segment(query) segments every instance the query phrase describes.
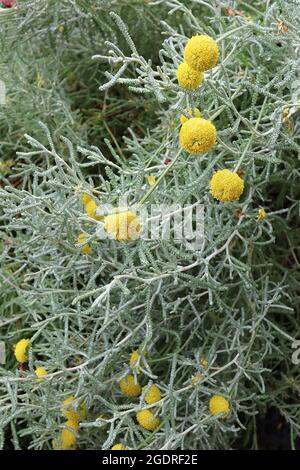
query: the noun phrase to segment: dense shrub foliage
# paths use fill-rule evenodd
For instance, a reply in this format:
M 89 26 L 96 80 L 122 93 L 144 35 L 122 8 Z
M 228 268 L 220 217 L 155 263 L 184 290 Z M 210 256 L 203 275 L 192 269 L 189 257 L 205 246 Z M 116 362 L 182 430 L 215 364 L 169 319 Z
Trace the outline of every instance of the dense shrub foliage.
M 6 85 L 6 101 L 0 108 L 0 340 L 6 348 L 6 360 L 0 365 L 0 443 L 3 448 L 40 450 L 63 446 L 81 449 L 108 449 L 117 444 L 130 449 L 257 449 L 256 417 L 274 406 L 290 426 L 290 444 L 293 449 L 300 434 L 300 370 L 292 356 L 300 332 L 299 303 L 299 107 L 300 103 L 299 52 L 300 6 L 298 0 L 226 0 L 143 0 L 53 1 L 22 1 L 0 12 L 0 78 Z M 122 197 L 132 209 L 141 201 L 149 213 L 153 204 L 171 208 L 159 224 L 163 228 L 175 203 L 190 208 L 204 207 L 204 243 L 200 250 L 193 250 L 171 238 L 116 240 L 101 237 L 106 206 L 118 206 Z M 188 38 L 198 34 L 213 37 L 219 47 L 218 65 L 206 71 L 201 85 L 190 89 L 179 86 L 176 75 Z M 197 106 L 203 119 L 212 121 L 218 140 L 207 152 L 197 156 L 180 147 L 181 116 Z M 244 186 L 236 186 L 232 196 L 218 200 L 210 192 L 210 181 L 215 172 L 226 169 L 236 172 Z

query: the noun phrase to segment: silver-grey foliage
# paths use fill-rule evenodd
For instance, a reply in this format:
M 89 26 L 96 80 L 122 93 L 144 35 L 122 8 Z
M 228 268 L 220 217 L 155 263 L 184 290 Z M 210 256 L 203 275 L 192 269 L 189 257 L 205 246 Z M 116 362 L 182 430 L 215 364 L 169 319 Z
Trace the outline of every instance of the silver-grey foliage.
M 115 150 L 114 142 L 107 142 L 110 155 L 84 141 L 78 145 L 62 135 L 59 148 L 48 129 L 47 119 L 40 123 L 43 137 L 37 141 L 33 132 L 26 136 L 28 148 L 19 151 L 15 177 L 25 183 L 15 187 L 7 180 L 0 190 L 0 238 L 7 241 L 0 254 L 1 339 L 7 343 L 7 364 L 0 366 L 0 424 L 3 446 L 5 432 L 17 450 L 27 442 L 30 449 L 49 449 L 64 420 L 60 408 L 63 399 L 72 394 L 85 403 L 88 413 L 78 432 L 78 447 L 82 449 L 107 449 L 118 441 L 133 449 L 198 449 L 231 448 L 245 427 L 253 425 L 257 413 L 266 407 L 277 406 L 292 426 L 292 447 L 300 429 L 299 407 L 295 405 L 299 392 L 299 370 L 291 363 L 292 344 L 299 334 L 299 324 L 294 309 L 288 269 L 283 269 L 276 257 L 276 241 L 300 209 L 295 183 L 299 173 L 299 96 L 294 85 L 299 82 L 299 3 L 292 1 L 253 1 L 249 6 L 251 17 L 226 15 L 223 8 L 248 9 L 245 1 L 149 1 L 148 10 L 163 3 L 162 46 L 156 63 L 140 55 L 130 35 L 133 25 L 126 25 L 116 13 L 110 13 L 126 41 L 123 47 L 111 40 L 93 56 L 95 68 L 103 59 L 107 65 L 106 79 L 100 85 L 99 96 L 119 85 L 134 92 L 151 95 L 157 109 L 157 124 L 142 135 L 130 126 L 124 139 L 126 156 Z M 218 143 L 209 153 L 200 157 L 183 154 L 144 204 L 205 204 L 205 247 L 201 253 L 189 251 L 169 240 L 139 240 L 126 243 L 99 239 L 97 228 L 102 222 L 87 217 L 81 202 L 82 191 L 93 195 L 98 204 L 117 204 L 119 198 L 125 195 L 130 205 L 139 202 L 148 189 L 146 175 L 158 176 L 165 170 L 165 160 L 174 158 L 178 151 L 179 116 L 186 108 L 198 106 L 204 117 L 213 120 L 218 132 Z M 186 92 L 177 85 L 176 72 L 187 38 L 196 33 L 206 33 L 216 38 L 220 48 L 220 60 L 196 92 Z M 137 349 L 146 352 L 138 379 L 144 385 L 156 383 L 162 391 L 162 400 L 154 405 L 145 405 L 144 398 L 128 399 L 120 393 L 117 382 L 129 372 L 137 374 L 128 364 L 130 352 Z M 238 203 L 220 204 L 209 193 L 209 180 L 216 169 L 238 167 L 245 181 L 245 192 Z M 17 370 L 11 346 L 24 336 L 32 342 L 27 373 Z M 154 432 L 144 431 L 135 421 L 135 412 L 142 408 L 153 409 L 162 422 Z M 213 394 L 224 395 L 230 402 L 231 416 L 223 420 L 210 415 L 208 401 Z M 93 254 L 85 256 L 75 242 L 80 232 L 88 234 Z M 283 204 L 274 189 L 285 181 L 290 189 Z M 34 368 L 39 365 L 46 366 L 48 377 L 39 383 L 34 376 Z M 266 207 L 267 219 L 258 220 L 258 207 Z M 285 108 L 294 128 L 288 130 Z M 278 28 L 279 19 L 288 27 L 284 32 Z

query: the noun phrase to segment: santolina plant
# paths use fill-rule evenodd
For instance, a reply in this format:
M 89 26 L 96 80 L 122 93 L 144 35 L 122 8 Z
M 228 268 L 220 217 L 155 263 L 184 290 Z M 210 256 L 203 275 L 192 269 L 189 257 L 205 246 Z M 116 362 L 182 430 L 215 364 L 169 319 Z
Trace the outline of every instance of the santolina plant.
M 6 360 L 0 367 L 0 443 L 2 448 L 71 450 L 78 449 L 229 449 L 239 447 L 253 449 L 263 446 L 258 439 L 256 417 L 275 407 L 290 426 L 292 449 L 299 435 L 299 369 L 291 362 L 293 341 L 299 336 L 298 267 L 297 236 L 292 231 L 299 209 L 298 160 L 299 99 L 297 88 L 299 57 L 299 17 L 294 3 L 255 1 L 250 5 L 237 1 L 230 6 L 202 1 L 161 0 L 135 5 L 130 1 L 122 11 L 115 1 L 108 2 L 112 20 L 100 22 L 100 7 L 77 6 L 80 15 L 74 13 L 74 2 L 56 5 L 56 15 L 44 15 L 53 8 L 44 3 L 30 16 L 22 9 L 5 14 L 5 23 L 12 36 L 12 24 L 19 21 L 22 34 L 36 30 L 35 48 L 44 51 L 44 32 L 51 24 L 57 56 L 48 50 L 41 76 L 26 74 L 29 102 L 16 99 L 19 94 L 8 87 L 8 114 L 18 118 L 20 136 L 6 133 L 4 124 L 0 129 L 8 153 L 0 161 L 14 161 L 1 172 L 0 207 L 1 264 L 0 277 L 1 340 L 7 348 Z M 164 235 L 174 217 L 176 204 L 189 210 L 204 207 L 204 243 L 189 251 L 186 240 Z M 47 112 L 23 119 L 36 93 L 43 93 L 44 83 L 56 63 L 62 70 L 43 95 Z M 154 204 L 170 208 L 159 221 L 157 236 L 147 240 L 142 235 L 144 223 L 156 224 L 156 215 L 149 210 Z M 145 37 L 153 37 L 152 49 L 144 48 Z M 141 21 L 141 37 L 131 37 Z M 151 215 L 145 220 L 139 216 L 144 207 Z M 72 70 L 76 70 L 69 87 L 64 88 Z M 27 58 L 30 51 L 19 43 Z M 142 103 L 142 112 L 132 111 Z

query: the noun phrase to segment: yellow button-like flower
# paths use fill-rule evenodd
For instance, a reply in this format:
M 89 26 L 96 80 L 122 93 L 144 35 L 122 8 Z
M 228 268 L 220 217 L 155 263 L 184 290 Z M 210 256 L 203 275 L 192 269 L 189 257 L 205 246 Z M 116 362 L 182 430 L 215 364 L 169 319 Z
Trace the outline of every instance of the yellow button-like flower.
M 44 379 L 41 378 L 43 377 L 48 374 L 47 373 L 47 372 L 46 368 L 41 366 L 42 367 L 37 367 L 35 370 L 35 375 L 38 377 L 38 381 L 40 382 Z
M 196 118 L 200 118 L 201 117 L 201 113 L 199 109 L 195 107 L 195 108 L 192 109 L 190 108 L 185 111 L 186 115 L 185 114 L 181 114 L 180 119 L 180 121 L 182 125 L 191 118 L 196 117 Z
M 130 211 L 125 211 L 124 208 L 122 213 L 122 208 L 118 208 L 116 213 L 105 216 L 104 221 L 104 228 L 111 238 L 120 241 L 124 241 L 133 240 L 137 238 L 141 230 L 141 224 L 136 214 Z
M 77 440 L 76 436 L 71 430 L 67 429 L 62 429 L 62 430 L 59 435 L 58 439 L 52 441 L 52 443 L 53 449 L 58 450 L 75 450 L 76 446 L 76 442 Z M 72 423 L 66 422 L 65 424 L 72 428 Z
M 159 418 L 155 417 L 153 413 L 150 410 L 146 409 L 148 410 L 144 410 L 137 412 L 136 417 L 137 420 L 140 426 L 147 430 L 152 431 L 156 429 L 159 426 L 160 422 Z
M 15 345 L 14 352 L 17 362 L 24 363 L 28 361 L 28 350 L 30 346 L 30 340 L 28 339 L 22 339 Z
M 204 78 L 204 76 L 202 72 L 198 72 L 189 66 L 187 63 L 184 62 L 178 66 L 176 74 L 179 85 L 184 88 L 192 90 L 196 89 L 202 82 Z
M 204 153 L 208 151 L 211 147 L 215 145 L 216 141 L 217 132 L 215 126 L 208 120 L 200 118 L 191 118 L 184 123 L 181 128 L 179 136 L 180 140 L 180 144 L 185 150 L 191 154 L 195 154 Z
M 222 413 L 223 414 L 222 419 L 223 419 L 228 416 L 228 415 L 230 411 L 230 406 L 228 400 L 223 397 L 224 396 L 222 396 L 216 395 L 212 396 L 209 402 L 209 405 L 210 413 L 214 416 L 218 415 Z
M 125 447 L 120 443 L 116 444 L 110 449 L 113 450 L 127 450 L 126 447 Z
M 140 385 L 136 382 L 134 376 L 132 375 L 128 375 L 122 379 L 119 383 L 119 386 L 122 393 L 128 397 L 136 397 L 140 395 L 141 391 L 142 390 Z
M 145 402 L 150 405 L 155 403 L 161 400 L 161 394 L 159 388 L 154 384 L 152 384 L 150 388 L 145 397 Z
M 62 412 L 65 417 L 70 421 L 68 422 L 72 422 L 77 425 L 78 425 L 82 418 L 86 417 L 86 408 L 84 404 L 80 404 L 79 409 L 79 413 L 74 407 L 74 401 L 76 400 L 74 396 L 69 396 L 63 401 L 62 406 Z
M 266 210 L 265 212 L 264 208 L 259 208 L 258 213 L 257 221 L 258 220 L 265 219 L 267 217 Z
M 212 68 L 217 64 L 219 52 L 217 43 L 210 37 L 206 35 L 197 35 L 190 38 L 185 47 L 184 54 L 184 59 L 187 64 L 194 70 L 199 72 L 203 72 Z
M 240 197 L 243 192 L 244 188 L 244 182 L 238 175 L 238 174 L 227 169 L 223 169 L 216 172 L 211 179 L 210 184 L 211 193 L 213 197 L 223 202 L 227 202 L 236 200 Z
M 87 254 L 91 254 L 92 252 L 91 246 L 87 243 L 85 243 L 81 248 L 82 253 Z M 85 242 L 87 238 L 87 235 L 84 233 L 80 233 L 77 238 L 76 243 L 81 244 Z
M 104 217 L 102 216 L 98 216 L 95 212 L 98 207 L 94 200 L 92 199 L 85 204 L 85 209 L 88 216 L 98 221 L 103 220 Z

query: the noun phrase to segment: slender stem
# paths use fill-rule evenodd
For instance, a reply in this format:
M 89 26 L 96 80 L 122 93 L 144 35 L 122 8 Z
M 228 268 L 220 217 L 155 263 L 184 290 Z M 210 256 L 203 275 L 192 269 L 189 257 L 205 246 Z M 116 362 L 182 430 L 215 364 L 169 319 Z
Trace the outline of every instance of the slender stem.
M 143 204 L 150 196 L 159 184 L 164 177 L 170 170 L 175 164 L 183 150 L 181 147 L 180 149 L 175 157 L 172 162 L 168 165 L 167 165 L 165 169 L 159 177 L 155 183 L 148 191 L 138 203 L 139 206 Z
M 241 26 L 240 26 L 229 31 L 228 31 L 218 38 L 216 40 L 217 43 L 224 39 L 225 38 L 236 32 L 249 26 L 249 24 L 245 24 Z
M 222 105 L 210 118 L 211 122 L 212 121 L 221 114 L 226 107 L 226 105 Z
M 102 122 L 103 122 L 105 128 L 111 137 L 117 149 L 122 157 L 124 158 L 124 156 L 123 152 L 118 143 L 114 135 L 108 125 L 104 117 L 103 118 Z
M 264 101 L 261 108 L 258 118 L 258 119 L 255 126 L 254 131 L 251 135 L 251 136 L 240 158 L 237 163 L 236 168 L 235 166 L 234 172 L 237 172 L 249 148 L 252 143 L 254 136 L 255 135 L 257 130 L 260 123 L 267 99 L 267 97 L 265 97 Z

